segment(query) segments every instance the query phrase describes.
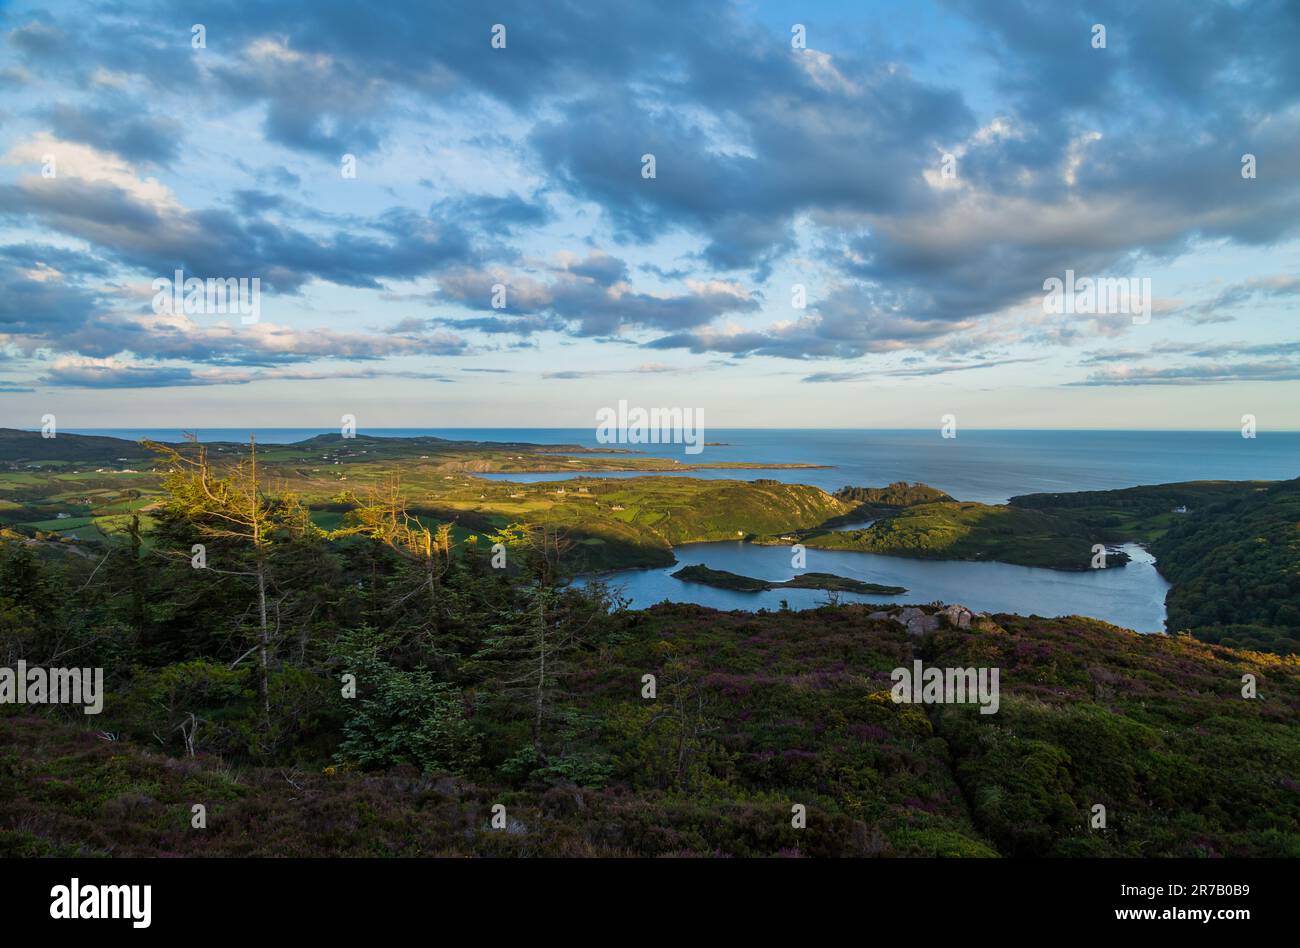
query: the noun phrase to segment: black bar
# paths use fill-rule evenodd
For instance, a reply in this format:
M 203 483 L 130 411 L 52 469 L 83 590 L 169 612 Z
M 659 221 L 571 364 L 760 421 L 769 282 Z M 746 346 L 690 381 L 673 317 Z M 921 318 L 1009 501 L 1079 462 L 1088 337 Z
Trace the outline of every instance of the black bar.
M 1204 930 L 1229 936 L 1255 923 L 1278 925 L 1292 916 L 1293 863 L 1285 860 L 969 860 L 398 860 L 176 860 L 8 860 L 0 863 L 6 933 L 30 928 L 137 936 L 295 934 L 369 933 L 437 918 L 440 926 L 455 922 L 495 934 L 516 927 L 526 935 L 583 931 L 608 933 L 667 932 L 686 924 L 686 915 L 709 917 L 726 932 L 754 926 L 758 934 L 786 922 L 796 929 L 825 924 L 836 914 L 863 934 L 882 933 L 897 923 L 899 932 L 1042 932 L 1045 920 L 1059 933 L 1089 930 Z M 95 885 L 150 885 L 151 920 L 148 929 L 135 929 L 130 919 L 51 919 L 52 889 L 75 879 L 84 888 Z M 1195 919 L 1162 916 L 1165 911 L 1242 910 L 1250 917 Z M 1155 918 L 1118 918 L 1125 910 L 1154 910 Z

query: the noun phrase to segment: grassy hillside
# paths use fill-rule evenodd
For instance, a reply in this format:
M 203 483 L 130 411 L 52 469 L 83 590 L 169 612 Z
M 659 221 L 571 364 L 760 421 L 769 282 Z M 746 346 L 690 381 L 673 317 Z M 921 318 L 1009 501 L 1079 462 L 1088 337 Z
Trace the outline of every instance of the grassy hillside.
M 869 527 L 855 530 L 816 530 L 801 534 L 798 541 L 810 547 L 856 551 L 934 559 L 988 560 L 1065 570 L 1082 570 L 1090 568 L 1095 543 L 1101 542 L 1102 533 L 1071 517 L 1048 511 L 967 502 L 949 501 L 916 504 L 887 512 L 877 507 L 876 513 L 882 517 Z M 1122 566 L 1128 560 L 1124 554 L 1116 552 L 1107 556 L 1106 567 Z
M 1114 490 L 1032 494 L 1012 497 L 1008 504 L 1018 509 L 1035 510 L 1071 516 L 1105 533 L 1108 539 L 1118 542 L 1127 541 L 1150 542 L 1161 536 L 1170 528 L 1220 502 L 1231 500 L 1265 489 L 1271 482 L 1251 481 L 1202 481 L 1142 486 Z M 1185 513 L 1174 512 L 1179 507 L 1188 509 Z
M 1167 600 L 1170 629 L 1187 629 L 1209 641 L 1287 652 L 1300 651 L 1300 479 L 1246 492 L 1213 505 L 1181 521 L 1152 544 L 1162 570 L 1174 584 Z
M 763 479 L 743 481 L 648 476 L 631 478 L 585 478 L 526 484 L 461 477 L 403 484 L 414 511 L 434 519 L 453 520 L 471 530 L 489 531 L 519 522 L 544 523 L 562 530 L 575 543 L 566 561 L 571 571 L 666 565 L 675 562 L 671 547 L 685 543 L 745 539 L 757 534 L 812 527 L 846 511 L 846 506 L 818 488 Z

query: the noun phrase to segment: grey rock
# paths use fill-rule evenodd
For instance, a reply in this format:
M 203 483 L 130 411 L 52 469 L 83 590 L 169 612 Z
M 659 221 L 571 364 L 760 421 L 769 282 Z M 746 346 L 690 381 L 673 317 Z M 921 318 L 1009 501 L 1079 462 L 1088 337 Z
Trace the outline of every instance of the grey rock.
M 938 614 L 953 628 L 970 629 L 972 614 L 969 610 L 962 606 L 954 604 L 942 609 Z
M 907 623 L 907 629 L 910 635 L 922 635 L 934 631 L 940 627 L 940 621 L 936 616 L 923 615 L 914 618 Z

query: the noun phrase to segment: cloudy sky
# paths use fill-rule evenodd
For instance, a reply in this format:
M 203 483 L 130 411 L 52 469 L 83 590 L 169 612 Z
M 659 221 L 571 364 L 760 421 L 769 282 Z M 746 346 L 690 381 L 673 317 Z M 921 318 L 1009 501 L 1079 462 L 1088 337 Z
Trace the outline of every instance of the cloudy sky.
M 1263 428 L 1300 429 L 1300 4 L 1293 2 L 1089 2 L 1076 14 L 1050 2 L 524 2 L 22 2 L 0 5 L 0 424 L 35 428 L 51 412 L 63 427 L 333 425 L 347 412 L 365 426 L 591 425 L 598 407 L 618 404 L 701 407 L 710 426 L 931 427 L 950 412 L 966 427 L 1235 428 L 1251 412 Z M 1150 322 L 1120 314 L 1047 313 L 1042 284 L 1066 274 L 1151 280 Z M 260 279 L 260 319 L 157 310 L 152 282 L 180 268 L 188 277 Z

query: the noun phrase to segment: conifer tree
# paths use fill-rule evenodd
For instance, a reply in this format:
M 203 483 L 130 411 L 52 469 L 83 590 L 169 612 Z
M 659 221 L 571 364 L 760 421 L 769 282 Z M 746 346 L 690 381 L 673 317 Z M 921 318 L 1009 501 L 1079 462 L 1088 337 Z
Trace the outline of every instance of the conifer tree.
M 216 472 L 205 449 L 192 436 L 188 438 L 194 450 L 184 453 L 168 445 L 146 442 L 169 466 L 164 482 L 169 494 L 167 505 L 170 514 L 191 524 L 198 536 L 215 542 L 213 551 L 205 551 L 206 567 L 219 574 L 249 579 L 254 589 L 256 614 L 254 644 L 234 664 L 256 651 L 258 697 L 265 729 L 269 731 L 271 718 L 269 681 L 272 656 L 281 621 L 277 602 L 272 602 L 273 582 L 271 571 L 273 545 L 279 537 L 300 536 L 315 529 L 296 495 L 286 492 L 273 497 L 264 490 L 259 473 L 255 435 L 250 435 L 248 455 L 226 471 Z M 226 565 L 219 554 L 230 551 L 235 562 Z

